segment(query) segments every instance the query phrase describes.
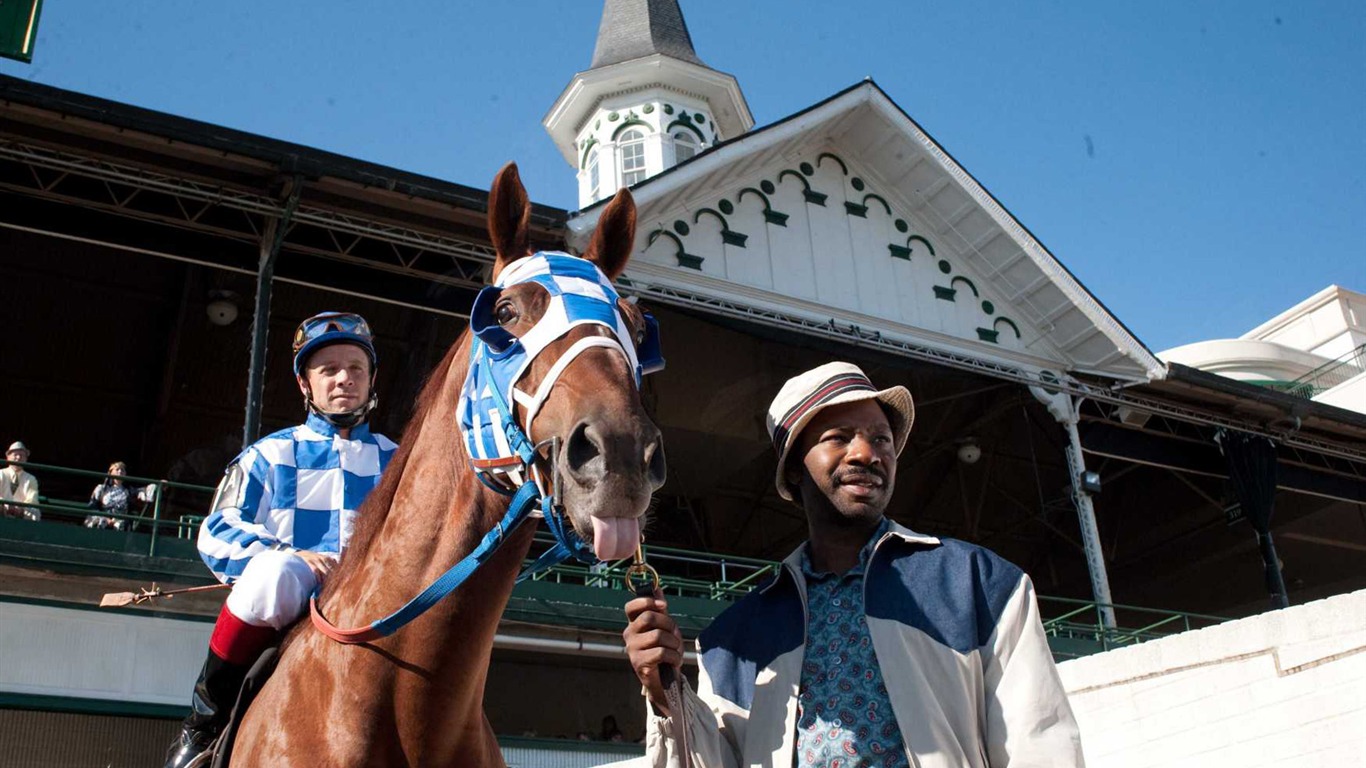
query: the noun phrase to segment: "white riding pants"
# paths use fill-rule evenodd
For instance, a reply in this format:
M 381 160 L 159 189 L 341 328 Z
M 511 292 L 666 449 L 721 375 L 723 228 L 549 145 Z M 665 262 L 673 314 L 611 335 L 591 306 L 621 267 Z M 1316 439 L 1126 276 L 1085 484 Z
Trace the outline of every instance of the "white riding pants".
M 238 579 L 234 583 L 225 603 L 229 611 L 244 622 L 257 626 L 269 626 L 280 631 L 297 620 L 306 612 L 309 598 L 320 583 L 304 560 L 291 552 L 270 550 L 253 556 Z

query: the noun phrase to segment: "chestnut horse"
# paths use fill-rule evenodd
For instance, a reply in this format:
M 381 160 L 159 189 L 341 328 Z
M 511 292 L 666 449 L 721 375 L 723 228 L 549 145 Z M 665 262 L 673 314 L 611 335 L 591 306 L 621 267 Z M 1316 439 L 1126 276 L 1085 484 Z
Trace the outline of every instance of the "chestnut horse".
M 495 631 L 534 535 L 535 521 L 514 529 L 500 549 L 454 592 L 393 636 L 363 644 L 341 645 L 303 621 L 287 639 L 277 668 L 243 718 L 233 747 L 232 766 L 503 766 L 503 759 L 482 705 Z M 459 430 L 457 407 L 469 366 L 472 338 L 467 328 L 427 383 L 397 452 L 378 487 L 361 507 L 357 529 L 337 571 L 332 575 L 318 601 L 322 614 L 340 626 L 364 625 L 395 610 L 473 549 L 507 511 L 508 499 L 477 480 Z M 576 325 L 534 359 L 517 386 L 533 391 L 549 375 L 553 388 L 529 426 L 519 406 L 517 423 L 539 442 L 558 435 L 564 448 L 550 456 L 538 451 L 536 461 L 542 476 L 560 475 L 560 497 L 574 530 L 602 556 L 623 557 L 621 542 L 603 544 L 604 540 L 638 537 L 640 520 L 665 475 L 660 433 L 643 410 L 634 374 L 621 348 L 590 346 L 560 372 L 550 372 L 557 358 L 579 339 L 611 333 L 602 325 Z M 530 204 L 514 164 L 497 175 L 489 196 L 489 232 L 497 254 L 493 275 L 527 254 Z M 635 206 L 624 189 L 607 205 L 585 257 L 612 281 L 622 272 L 634 247 Z M 505 287 L 496 308 L 499 325 L 517 337 L 527 333 L 546 310 L 549 293 L 534 282 Z M 618 311 L 632 334 L 643 334 L 643 318 L 633 305 L 618 301 Z

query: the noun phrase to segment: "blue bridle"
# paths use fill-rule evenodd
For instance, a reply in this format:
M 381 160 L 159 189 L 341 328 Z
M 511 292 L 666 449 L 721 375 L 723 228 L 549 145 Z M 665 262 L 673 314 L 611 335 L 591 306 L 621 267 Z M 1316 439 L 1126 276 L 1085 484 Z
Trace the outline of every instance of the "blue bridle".
M 547 487 L 535 465 L 537 446 L 527 432 L 559 375 L 578 354 L 592 347 L 610 347 L 624 354 L 638 388 L 644 375 L 664 368 L 657 320 L 643 311 L 644 332 L 638 345 L 619 309 L 620 297 L 604 274 L 591 262 L 562 252 L 540 252 L 507 265 L 495 284 L 480 290 L 469 317 L 472 337 L 469 369 L 458 406 L 461 434 L 477 476 L 488 488 L 512 497 L 505 515 L 472 552 L 396 612 L 363 628 L 342 631 L 331 625 L 313 605 L 313 624 L 330 637 L 344 643 L 366 642 L 392 634 L 460 586 L 477 568 L 489 559 L 513 530 L 538 512 L 545 520 L 556 543 L 518 576 L 518 583 L 568 559 L 596 564 L 594 550 L 577 535 L 559 503 L 558 472 Z M 551 295 L 545 313 L 529 331 L 518 338 L 497 324 L 494 311 L 503 289 L 522 283 L 537 283 Z M 537 356 L 574 327 L 591 323 L 610 329 L 611 334 L 582 337 L 562 353 L 533 393 L 522 392 L 516 386 Z M 541 443 L 550 447 L 550 466 L 556 467 L 557 437 Z M 517 423 L 514 402 L 523 405 L 527 430 Z

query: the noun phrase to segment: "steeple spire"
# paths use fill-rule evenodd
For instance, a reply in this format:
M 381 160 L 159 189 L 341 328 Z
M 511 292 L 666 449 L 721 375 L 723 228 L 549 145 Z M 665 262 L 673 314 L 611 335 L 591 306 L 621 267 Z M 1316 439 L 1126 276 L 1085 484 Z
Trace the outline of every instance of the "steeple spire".
M 694 50 L 691 38 L 676 0 L 606 0 L 590 70 L 657 54 L 704 66 Z
M 590 69 L 576 74 L 542 121 L 567 161 L 577 169 L 580 205 L 585 207 L 614 194 L 617 189 L 641 182 L 751 128 L 754 122 L 735 77 L 708 67 L 698 58 L 677 0 L 604 0 L 603 15 Z

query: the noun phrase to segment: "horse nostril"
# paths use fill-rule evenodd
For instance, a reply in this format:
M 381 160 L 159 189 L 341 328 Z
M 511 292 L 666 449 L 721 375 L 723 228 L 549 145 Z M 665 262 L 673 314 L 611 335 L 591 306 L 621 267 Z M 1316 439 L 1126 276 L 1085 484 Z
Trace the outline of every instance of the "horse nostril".
M 580 422 L 570 434 L 565 449 L 565 459 L 571 472 L 578 473 L 591 461 L 601 455 L 601 447 L 596 435 L 591 432 L 591 425 L 587 422 Z
M 664 484 L 666 477 L 666 462 L 661 439 L 657 438 L 646 446 L 644 456 L 647 466 L 647 473 L 652 486 L 656 490 Z

